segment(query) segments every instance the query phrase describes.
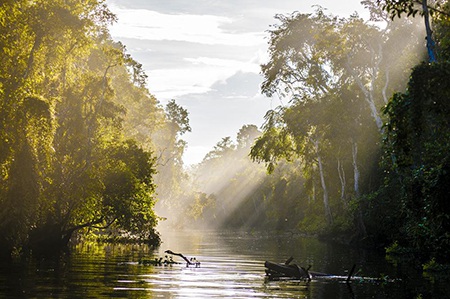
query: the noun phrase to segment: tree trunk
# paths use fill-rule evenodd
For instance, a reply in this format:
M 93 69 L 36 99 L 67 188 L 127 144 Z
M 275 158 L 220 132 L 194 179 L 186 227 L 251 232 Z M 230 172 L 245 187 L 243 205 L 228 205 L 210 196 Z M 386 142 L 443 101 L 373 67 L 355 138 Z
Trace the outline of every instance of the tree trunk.
M 354 187 L 355 197 L 358 198 L 360 197 L 360 193 L 359 184 L 360 174 L 357 162 L 358 147 L 356 142 L 352 141 L 352 161 L 354 173 Z M 362 213 L 361 206 L 359 206 L 356 212 L 356 217 L 358 234 L 362 237 L 366 237 L 367 235 L 366 227 L 365 226 Z
M 342 164 L 339 158 L 337 160 L 337 168 L 340 181 L 341 185 L 341 199 L 344 203 L 344 205 L 346 204 L 345 199 L 345 193 L 346 181 L 345 172 Z
M 333 220 L 331 210 L 329 204 L 329 199 L 328 192 L 324 176 L 324 173 L 322 161 L 321 157 L 319 153 L 319 142 L 315 139 L 314 144 L 317 157 L 319 171 L 322 189 L 323 189 L 323 200 L 325 212 L 325 215 L 327 222 L 329 225 L 333 223 Z
M 429 19 L 429 13 L 427 4 L 427 0 L 422 0 L 422 5 L 426 30 L 427 49 L 428 51 L 429 61 L 430 63 L 435 62 L 437 62 L 437 59 L 435 51 L 435 44 L 432 38 L 432 32 Z
M 356 142 L 352 141 L 352 162 L 354 173 L 354 186 L 355 196 L 358 197 L 360 196 L 359 183 L 360 174 L 359 169 L 357 163 L 357 161 L 358 147 Z
M 385 105 L 386 104 L 388 103 L 389 99 L 387 95 L 387 89 L 389 85 L 390 77 L 390 71 L 389 67 L 387 67 L 385 73 L 386 78 L 385 79 L 385 83 L 382 90 L 382 94 Z
M 379 70 L 379 65 L 381 61 L 382 57 L 382 49 L 380 45 L 379 50 L 379 55 L 380 57 L 370 73 L 371 78 L 369 87 L 361 80 L 360 75 L 356 73 L 351 64 L 350 61 L 351 60 L 349 56 L 347 56 L 347 61 L 346 66 L 348 71 L 352 74 L 353 78 L 363 93 L 365 101 L 368 103 L 371 114 L 375 121 L 377 127 L 380 133 L 383 133 L 383 122 L 381 118 L 378 110 L 375 103 L 374 92 L 375 83 L 377 74 Z M 375 56 L 375 51 L 372 51 L 372 55 Z

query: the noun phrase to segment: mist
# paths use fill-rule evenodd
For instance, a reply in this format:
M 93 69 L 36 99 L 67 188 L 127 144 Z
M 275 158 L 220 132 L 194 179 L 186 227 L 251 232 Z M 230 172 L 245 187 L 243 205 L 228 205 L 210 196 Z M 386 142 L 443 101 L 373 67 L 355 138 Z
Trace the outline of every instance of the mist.
M 201 162 L 184 171 L 169 192 L 160 193 L 160 202 L 156 205 L 157 213 L 164 219 L 160 225 L 169 227 L 215 229 L 219 228 L 248 229 L 269 229 L 319 231 L 327 226 L 327 221 L 341 222 L 345 225 L 349 207 L 361 194 L 372 191 L 379 169 L 377 165 L 380 157 L 383 116 L 382 109 L 394 92 L 404 92 L 411 67 L 423 60 L 425 54 L 424 39 L 425 34 L 421 18 L 398 19 L 393 22 L 383 15 L 366 22 L 357 16 L 335 20 L 332 15 L 303 15 L 295 14 L 276 17 L 282 23 L 275 26 L 276 30 L 291 30 L 288 43 L 295 40 L 301 41 L 282 49 L 277 46 L 278 38 L 273 30 L 269 44 L 269 62 L 262 66 L 262 74 L 266 79 L 260 87 L 263 94 L 280 98 L 282 104 L 273 110 L 279 120 L 271 119 L 267 114 L 265 123 L 261 128 L 251 125 L 244 125 L 234 139 L 224 136 Z M 286 65 L 297 65 L 297 70 L 292 69 L 292 79 L 274 80 L 275 72 L 287 76 L 278 63 L 277 69 L 270 65 L 270 60 L 284 51 L 302 53 L 302 43 L 309 49 L 301 55 L 312 58 L 325 53 L 324 59 L 319 64 L 297 63 L 292 56 L 286 56 Z M 305 18 L 317 23 L 321 22 L 335 28 L 327 34 L 338 34 L 340 40 L 333 44 L 333 39 L 312 41 L 307 28 L 301 24 Z M 295 71 L 311 76 L 314 67 L 322 68 L 323 87 L 311 83 L 310 79 L 296 79 Z M 344 65 L 336 49 L 343 45 L 347 47 Z M 331 218 L 323 213 L 324 208 L 330 212 Z
M 49 292 L 65 297 L 176 297 L 195 294 L 201 297 L 337 297 L 378 294 L 381 283 L 385 295 L 439 298 L 449 293 L 447 284 L 450 249 L 450 186 L 450 60 L 450 6 L 448 1 L 423 1 L 423 6 L 399 7 L 386 0 L 362 1 L 372 16 L 369 21 L 355 13 L 347 17 L 336 16 L 318 5 L 309 13 L 295 12 L 275 15 L 271 25 L 260 13 L 273 12 L 271 4 L 252 1 L 236 6 L 225 2 L 223 15 L 216 15 L 217 4 L 210 1 L 194 6 L 207 14 L 192 14 L 192 8 L 177 14 L 161 13 L 161 8 L 174 9 L 163 1 L 123 1 L 124 8 L 140 40 L 133 41 L 158 71 L 147 77 L 143 64 L 133 59 L 124 43 L 114 40 L 108 28 L 117 20 L 104 1 L 16 0 L 0 4 L 0 69 L 0 282 L 0 298 L 45 296 Z M 215 143 L 197 165 L 186 166 L 189 133 L 199 129 L 202 145 Z M 174 99 L 157 98 L 150 90 L 177 95 Z M 423 18 L 402 18 L 401 14 L 420 15 L 423 8 Z M 156 17 L 157 23 L 146 22 L 142 16 Z M 266 54 L 261 54 L 264 34 L 267 42 Z M 122 34 L 133 38 L 133 33 L 123 29 Z M 335 4 L 349 9 L 349 2 Z M 302 10 L 302 4 L 286 1 Z M 271 105 L 258 104 L 269 98 Z

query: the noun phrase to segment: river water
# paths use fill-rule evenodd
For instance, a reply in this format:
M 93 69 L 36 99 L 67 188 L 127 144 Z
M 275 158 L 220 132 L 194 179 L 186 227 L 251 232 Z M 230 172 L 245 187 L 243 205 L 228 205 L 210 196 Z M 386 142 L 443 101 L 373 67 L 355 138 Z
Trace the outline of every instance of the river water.
M 445 298 L 450 290 L 446 281 L 427 278 L 405 265 L 388 261 L 380 253 L 322 242 L 314 238 L 305 238 L 285 235 L 281 236 L 265 233 L 198 231 L 163 232 L 162 236 L 163 242 L 160 248 L 153 251 L 144 246 L 106 245 L 86 244 L 76 246 L 70 255 L 54 260 L 29 258 L 0 263 L 0 298 L 397 298 Z M 264 260 L 283 262 L 291 256 L 295 258 L 293 262 L 304 266 L 311 265 L 311 270 L 333 274 L 335 277 L 324 279 L 314 279 L 309 282 L 294 280 L 270 281 L 265 277 Z M 181 258 L 174 256 L 174 260 L 181 263 L 170 266 L 145 265 L 139 262 L 165 256 L 164 251 L 169 249 L 181 253 L 188 257 L 194 257 L 201 262 L 200 268 L 187 267 Z M 348 270 L 356 263 L 356 272 L 350 284 L 345 282 Z

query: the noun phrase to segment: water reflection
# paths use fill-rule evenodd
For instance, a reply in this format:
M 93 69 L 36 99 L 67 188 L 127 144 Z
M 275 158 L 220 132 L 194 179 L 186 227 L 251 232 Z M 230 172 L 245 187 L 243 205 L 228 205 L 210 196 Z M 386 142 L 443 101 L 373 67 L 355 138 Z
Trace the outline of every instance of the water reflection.
M 36 260 L 32 258 L 0 264 L 0 298 L 201 298 L 393 298 L 415 298 L 421 294 L 445 294 L 440 285 L 435 283 L 431 291 L 423 288 L 427 286 L 421 277 L 415 276 L 400 266 L 395 267 L 387 263 L 384 257 L 372 252 L 351 249 L 347 247 L 327 244 L 311 238 L 296 238 L 257 233 L 253 234 L 230 232 L 165 232 L 163 236 L 163 243 L 159 250 L 151 251 L 145 246 L 104 245 L 86 244 L 76 247 L 71 255 L 53 260 Z M 314 280 L 308 283 L 303 281 L 269 281 L 265 278 L 264 261 L 268 260 L 281 262 L 291 255 L 295 256 L 295 263 L 302 265 L 311 265 L 314 271 L 344 275 L 354 262 L 358 265 L 358 278 L 349 285 L 345 283 L 344 279 Z M 196 257 L 201 263 L 201 268 L 187 267 L 181 258 L 173 257 L 182 264 L 162 266 L 145 265 L 138 262 L 144 259 L 152 259 L 164 256 L 167 249 L 182 253 L 188 257 Z

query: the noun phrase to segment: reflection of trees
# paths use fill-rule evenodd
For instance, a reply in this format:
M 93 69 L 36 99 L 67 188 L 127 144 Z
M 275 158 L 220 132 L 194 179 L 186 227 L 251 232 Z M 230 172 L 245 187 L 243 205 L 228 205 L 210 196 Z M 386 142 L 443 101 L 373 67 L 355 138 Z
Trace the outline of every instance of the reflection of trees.
M 115 291 L 116 287 L 133 288 L 143 288 L 142 282 L 137 280 L 133 283 L 121 284 L 118 281 L 122 275 L 129 275 L 136 277 L 147 274 L 154 270 L 150 267 L 140 267 L 135 264 L 126 262 L 134 262 L 144 257 L 151 257 L 152 253 L 147 246 L 115 245 L 99 244 L 95 242 L 87 242 L 73 249 L 70 255 L 47 259 L 22 261 L 15 260 L 8 265 L 2 264 L 0 274 L 1 281 L 0 294 L 16 298 L 25 296 L 29 298 L 47 298 L 53 296 L 60 298 L 74 297 L 79 298 L 110 298 L 119 295 L 129 298 L 146 298 L 152 295 L 151 288 L 146 285 L 144 290 L 133 290 Z

